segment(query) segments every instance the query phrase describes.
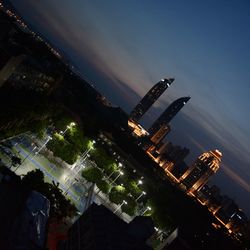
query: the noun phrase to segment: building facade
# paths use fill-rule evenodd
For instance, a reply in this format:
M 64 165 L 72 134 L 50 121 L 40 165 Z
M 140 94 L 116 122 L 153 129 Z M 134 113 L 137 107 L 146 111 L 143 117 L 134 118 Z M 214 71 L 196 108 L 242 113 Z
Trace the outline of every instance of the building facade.
M 163 79 L 153 86 L 141 100 L 132 111 L 130 115 L 130 119 L 136 122 L 138 122 L 142 117 L 156 101 L 172 83 L 174 80 L 174 78 L 166 78 L 168 79 Z
M 221 152 L 217 150 L 213 150 L 213 151 L 206 152 L 199 156 L 198 158 L 185 173 L 181 176 L 180 180 L 189 194 L 195 194 L 195 192 L 200 190 L 208 181 L 209 177 L 211 176 L 219 170 L 220 164 L 222 156 Z

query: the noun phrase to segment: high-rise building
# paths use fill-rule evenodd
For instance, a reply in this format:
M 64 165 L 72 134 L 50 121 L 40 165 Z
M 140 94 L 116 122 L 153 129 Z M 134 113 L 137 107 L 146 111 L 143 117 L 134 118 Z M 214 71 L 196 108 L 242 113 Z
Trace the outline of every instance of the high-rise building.
M 197 191 L 199 191 L 207 182 L 210 176 L 211 176 L 215 173 L 216 173 L 219 168 L 222 156 L 221 152 L 217 150 L 212 151 L 206 152 L 199 156 L 198 158 L 185 173 L 181 176 L 180 180 L 185 187 L 188 193 L 193 194 Z
M 167 126 L 169 123 L 173 118 L 181 109 L 187 102 L 191 97 L 183 97 L 174 101 L 161 115 L 153 124 L 150 128 L 149 131 L 149 132 L 152 138 L 163 126 Z
M 142 117 L 155 102 L 163 93 L 172 83 L 174 80 L 174 78 L 166 78 L 168 79 L 163 79 L 153 86 L 141 100 L 132 111 L 130 115 L 130 119 L 136 122 L 142 118 Z
M 170 125 L 167 124 L 162 126 L 161 127 L 154 135 L 153 133 L 153 137 L 152 135 L 150 139 L 155 145 L 158 145 L 165 137 L 171 130 Z

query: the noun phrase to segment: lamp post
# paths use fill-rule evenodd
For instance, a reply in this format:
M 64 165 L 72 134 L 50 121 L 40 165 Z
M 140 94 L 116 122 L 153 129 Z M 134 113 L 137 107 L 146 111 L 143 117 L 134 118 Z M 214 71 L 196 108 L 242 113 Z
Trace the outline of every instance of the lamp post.
M 142 213 L 141 216 L 143 216 L 147 211 L 151 211 L 152 210 L 151 207 L 148 206 Z
M 127 203 L 124 199 L 123 202 L 118 206 L 114 212 L 115 215 L 116 213 L 119 209 L 121 209 L 121 208 L 124 204 L 128 204 Z
M 142 185 L 143 183 L 143 181 L 141 180 L 139 180 L 137 185 Z
M 67 125 L 66 129 L 64 131 L 60 131 L 60 134 L 63 135 L 67 132 L 67 130 L 71 128 L 76 125 L 74 122 L 72 122 L 68 125 Z
M 145 191 L 141 191 L 143 192 L 134 200 L 137 201 L 144 195 L 146 195 L 146 192 Z
M 92 149 L 94 149 L 93 145 L 97 142 L 95 141 L 94 139 L 91 143 L 90 147 L 86 150 L 85 151 L 81 156 L 81 158 L 84 158 L 83 160 L 85 160 L 85 158 L 88 154 Z
M 109 184 L 111 185 L 122 175 L 123 175 L 125 174 L 121 171 L 120 171 L 116 178 Z
M 108 180 L 115 172 L 117 172 L 116 168 L 109 176 L 104 179 Z M 122 163 L 118 163 L 118 167 L 122 168 L 121 167 L 123 166 Z
M 21 164 L 13 171 L 15 172 L 19 169 L 20 165 L 21 167 L 22 165 L 27 158 L 32 154 L 37 147 L 36 145 L 31 151 L 28 155 L 27 153 L 27 155 L 21 162 Z
M 45 142 L 41 147 L 35 154 L 36 155 L 45 147 L 50 140 L 52 140 L 52 137 L 50 136 L 48 136 L 48 138 Z

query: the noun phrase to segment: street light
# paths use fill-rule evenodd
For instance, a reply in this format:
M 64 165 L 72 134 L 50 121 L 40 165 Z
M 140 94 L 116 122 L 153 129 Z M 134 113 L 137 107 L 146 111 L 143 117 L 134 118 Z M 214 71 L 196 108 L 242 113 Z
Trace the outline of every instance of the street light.
M 27 158 L 32 154 L 37 147 L 36 145 L 31 151 L 28 155 L 27 153 L 27 155 L 21 162 L 21 164 L 16 168 L 14 172 L 16 172 L 19 168 L 21 165 L 22 167 L 22 165 Z
M 142 213 L 141 216 L 143 216 L 147 211 L 151 211 L 152 210 L 151 207 L 148 206 Z
M 119 171 L 119 174 L 117 176 L 110 184 L 111 185 L 122 175 L 123 175 L 125 174 L 121 171 Z
M 67 132 L 67 130 L 71 128 L 76 125 L 74 122 L 72 122 L 68 125 L 67 125 L 66 129 L 64 131 L 60 131 L 60 134 L 63 135 Z
M 140 179 L 138 182 L 138 185 L 142 185 L 143 183 L 142 179 L 141 181 Z
M 52 140 L 52 137 L 50 136 L 48 136 L 48 138 L 45 142 L 41 147 L 35 154 L 36 155 L 45 147 L 50 140 Z
M 117 208 L 114 212 L 115 215 L 116 213 L 119 209 L 121 209 L 121 208 L 125 203 L 127 206 L 127 203 L 124 199 L 123 201 Z
M 145 191 L 141 191 L 143 192 L 137 197 L 135 201 L 137 201 L 144 195 L 146 195 L 146 192 Z
M 115 170 L 113 171 L 112 172 L 109 176 L 104 179 L 108 180 L 116 171 L 117 173 L 117 169 L 113 169 Z M 118 163 L 118 167 L 122 167 L 123 166 L 122 163 Z
M 85 151 L 80 157 L 80 158 L 75 165 L 72 165 L 74 166 L 70 169 L 73 170 L 75 171 L 75 176 L 80 172 L 83 166 L 82 165 L 87 157 L 90 156 L 87 154 L 91 151 L 90 150 L 94 149 L 93 145 L 96 143 L 94 139 L 91 143 L 90 147 L 86 150 Z
M 89 143 L 91 143 L 90 147 L 86 150 L 84 152 L 81 156 L 82 160 L 86 160 L 85 159 L 88 155 L 89 152 L 93 149 L 94 149 L 93 145 L 97 142 L 94 140 L 91 142 Z

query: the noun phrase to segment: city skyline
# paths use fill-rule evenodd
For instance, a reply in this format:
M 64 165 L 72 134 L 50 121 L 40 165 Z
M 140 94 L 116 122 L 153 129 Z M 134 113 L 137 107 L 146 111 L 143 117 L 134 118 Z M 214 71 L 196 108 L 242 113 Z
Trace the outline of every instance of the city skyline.
M 161 0 L 157 6 L 153 3 L 149 2 L 142 4 L 129 1 L 125 3 L 110 2 L 105 4 L 99 1 L 82 3 L 61 1 L 46 1 L 37 4 L 27 0 L 18 5 L 18 1 L 12 1 L 25 18 L 40 32 L 46 36 L 50 41 L 62 50 L 79 69 L 83 75 L 92 81 L 98 89 L 114 103 L 122 107 L 128 112 L 138 101 L 145 91 L 158 79 L 165 75 L 174 76 L 178 82 L 173 90 L 169 91 L 167 100 L 159 103 L 146 117 L 143 124 L 149 124 L 173 100 L 180 95 L 187 94 L 192 95 L 192 103 L 176 117 L 172 127 L 174 130 L 168 135 L 168 139 L 191 148 L 192 153 L 189 157 L 193 159 L 202 151 L 206 151 L 216 147 L 224 153 L 222 168 L 215 177 L 215 182 L 222 186 L 224 192 L 232 196 L 249 214 L 250 208 L 246 201 L 250 192 L 249 179 L 249 134 L 248 121 L 249 117 L 248 100 L 249 87 L 246 83 L 249 79 L 249 73 L 247 69 L 249 54 L 248 44 L 250 39 L 249 29 L 247 29 L 249 4 L 245 1 L 236 4 L 236 1 L 216 3 L 214 2 L 203 4 L 196 2 L 181 5 L 177 3 L 167 4 Z M 116 90 L 115 96 L 110 89 Z

